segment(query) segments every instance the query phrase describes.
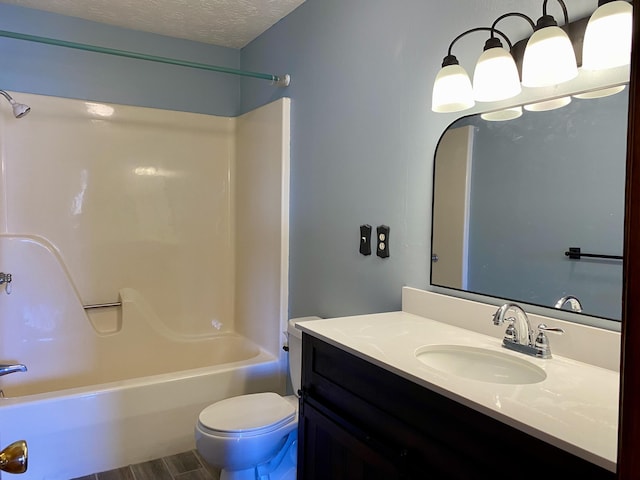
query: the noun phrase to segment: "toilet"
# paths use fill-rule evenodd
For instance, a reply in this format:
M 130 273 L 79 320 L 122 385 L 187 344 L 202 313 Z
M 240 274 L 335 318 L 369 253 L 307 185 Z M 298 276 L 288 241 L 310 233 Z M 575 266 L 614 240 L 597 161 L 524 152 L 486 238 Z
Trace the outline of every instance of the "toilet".
M 297 449 L 298 399 L 296 395 L 284 396 L 271 392 L 266 392 L 232 397 L 215 403 L 207 407 L 200 413 L 195 430 L 196 447 L 201 457 L 212 466 L 222 469 L 220 480 L 296 480 Z M 315 319 L 319 317 L 305 317 L 289 320 L 287 329 L 289 350 L 289 369 L 293 390 L 296 394 L 300 388 L 302 355 L 301 332 L 294 327 L 299 321 Z

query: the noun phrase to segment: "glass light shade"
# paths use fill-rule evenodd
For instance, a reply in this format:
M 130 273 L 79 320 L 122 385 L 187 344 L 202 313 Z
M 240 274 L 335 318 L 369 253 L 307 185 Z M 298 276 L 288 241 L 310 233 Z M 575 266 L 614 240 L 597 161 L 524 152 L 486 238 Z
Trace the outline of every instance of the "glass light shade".
M 575 54 L 570 40 L 565 32 L 557 26 L 549 26 L 536 31 L 530 38 L 527 44 L 523 58 L 522 75 L 522 85 L 529 87 L 543 87 L 556 85 L 575 78 L 578 74 Z
M 568 96 L 550 100 L 527 105 L 524 106 L 524 109 L 528 111 L 535 111 L 539 112 L 552 110 L 563 107 L 567 105 L 571 102 L 571 98 L 572 97 Z
M 433 89 L 432 104 L 432 111 L 440 113 L 445 113 L 456 112 L 468 109 L 475 105 L 471 82 L 467 73 L 460 65 L 449 65 L 442 68 L 436 77 Z
M 473 79 L 473 90 L 475 101 L 490 102 L 503 100 L 511 98 L 517 95 L 521 92 L 521 87 L 520 80 L 516 64 L 512 56 L 506 49 L 499 47 L 495 47 L 487 50 L 482 53 L 477 62 L 475 67 Z
M 600 98 L 608 96 L 613 95 L 622 91 L 625 89 L 625 85 L 621 85 L 619 86 L 613 87 L 596 90 L 579 94 L 573 95 L 575 98 L 584 99 L 591 99 Z
M 601 70 L 629 64 L 631 52 L 632 20 L 632 5 L 625 1 L 614 1 L 600 6 L 592 15 L 586 27 L 583 46 L 583 60 L 582 67 L 587 70 Z
M 481 118 L 488 121 L 505 121 L 515 119 L 523 115 L 522 107 L 518 106 L 497 111 L 493 112 L 485 113 L 481 114 Z

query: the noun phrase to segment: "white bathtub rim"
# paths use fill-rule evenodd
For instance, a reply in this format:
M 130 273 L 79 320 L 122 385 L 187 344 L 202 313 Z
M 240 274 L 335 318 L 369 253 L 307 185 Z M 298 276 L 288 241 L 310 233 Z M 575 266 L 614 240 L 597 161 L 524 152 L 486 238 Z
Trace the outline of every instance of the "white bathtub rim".
M 262 364 L 266 365 L 272 363 L 281 369 L 280 360 L 260 347 L 260 352 L 255 356 L 248 359 L 211 366 L 207 366 L 184 370 L 104 383 L 71 388 L 21 396 L 0 398 L 0 410 L 7 407 L 24 405 L 26 403 L 35 404 L 74 398 L 91 397 L 99 395 L 105 395 L 120 390 L 139 388 L 162 383 L 168 383 L 187 379 L 207 376 L 213 373 L 221 373 Z

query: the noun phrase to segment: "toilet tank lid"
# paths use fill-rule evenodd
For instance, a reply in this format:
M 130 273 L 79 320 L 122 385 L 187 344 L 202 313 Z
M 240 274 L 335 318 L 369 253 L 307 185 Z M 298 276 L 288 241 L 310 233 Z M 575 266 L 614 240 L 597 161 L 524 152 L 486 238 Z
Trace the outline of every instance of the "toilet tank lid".
M 322 317 L 314 316 L 308 316 L 306 317 L 302 317 L 289 319 L 288 324 L 287 330 L 288 334 L 293 335 L 298 338 L 302 338 L 302 332 L 295 325 L 301 322 L 312 320 L 318 320 Z
M 296 410 L 292 404 L 276 393 L 270 392 L 251 394 L 233 397 L 219 401 L 205 408 L 199 415 L 199 422 L 209 430 L 231 433 L 238 432 L 247 432 L 255 430 L 261 430 L 287 423 L 295 418 Z

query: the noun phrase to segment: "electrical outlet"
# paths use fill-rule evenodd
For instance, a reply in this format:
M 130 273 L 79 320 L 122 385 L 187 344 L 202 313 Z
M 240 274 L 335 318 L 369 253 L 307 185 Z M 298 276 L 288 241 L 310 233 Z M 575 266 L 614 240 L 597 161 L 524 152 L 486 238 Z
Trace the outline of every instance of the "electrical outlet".
M 377 235 L 376 239 L 377 245 L 377 256 L 381 258 L 385 258 L 389 257 L 389 235 L 390 229 L 387 225 L 382 225 L 377 227 Z
M 366 256 L 371 255 L 371 238 L 372 228 L 369 224 L 365 224 L 360 226 L 360 246 L 359 250 L 361 254 Z

